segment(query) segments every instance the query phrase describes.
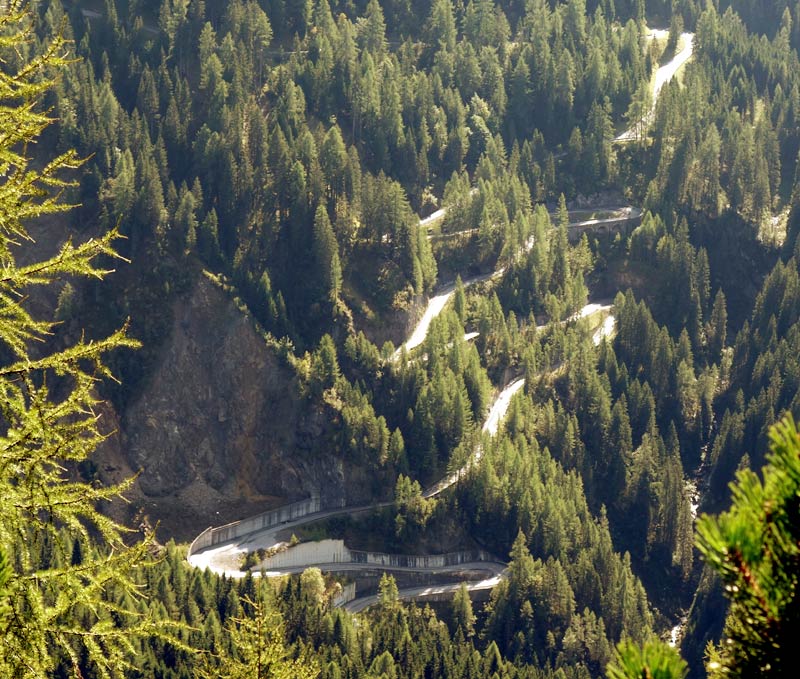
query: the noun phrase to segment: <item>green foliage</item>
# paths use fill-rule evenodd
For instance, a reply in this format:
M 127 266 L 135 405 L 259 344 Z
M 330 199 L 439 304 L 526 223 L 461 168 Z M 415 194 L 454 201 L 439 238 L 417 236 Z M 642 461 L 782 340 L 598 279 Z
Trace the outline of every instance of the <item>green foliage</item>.
M 597 673 L 621 634 L 642 634 L 651 624 L 639 571 L 653 594 L 676 591 L 691 572 L 691 516 L 684 482 L 707 449 L 713 500 L 719 501 L 745 450 L 759 451 L 776 413 L 798 408 L 798 331 L 797 217 L 792 210 L 783 255 L 752 306 L 749 280 L 758 281 L 777 255 L 757 240 L 795 180 L 798 152 L 798 25 L 784 3 L 641 0 L 499 1 L 339 0 L 210 3 L 142 0 L 118 17 L 114 2 L 88 18 L 55 2 L 42 7 L 25 43 L 4 38 L 0 77 L 4 154 L 0 159 L 0 222 L 7 231 L 0 255 L 9 276 L 0 298 L 10 418 L 55 400 L 55 419 L 74 428 L 59 450 L 78 460 L 101 436 L 92 426 L 95 379 L 106 374 L 98 354 L 125 338 L 112 332 L 132 314 L 131 333 L 147 345 L 134 359 L 110 358 L 125 383 L 121 404 L 147 372 L 171 326 L 171 303 L 203 266 L 234 281 L 243 301 L 267 331 L 281 338 L 309 399 L 330 422 L 319 445 L 373 471 L 375 487 L 398 478 L 401 531 L 422 530 L 433 508 L 404 474 L 433 481 L 474 454 L 493 387 L 523 368 L 529 384 L 509 410 L 507 431 L 483 446 L 483 463 L 457 493 L 466 524 L 501 554 L 515 546 L 516 590 L 500 589 L 482 642 L 453 641 L 430 613 L 390 606 L 369 631 L 299 595 L 285 608 L 288 637 L 315 639 L 326 676 L 548 676 L 552 670 L 513 666 L 535 661 L 572 676 Z M 537 332 L 537 319 L 565 320 L 582 307 L 599 274 L 611 295 L 617 286 L 604 246 L 568 246 L 566 202 L 608 188 L 652 209 L 630 241 L 631 272 L 651 294 L 616 298 L 617 338 L 595 350 L 586 329 L 569 321 Z M 46 268 L 9 267 L 26 218 L 59 209 L 54 195 L 26 194 L 38 166 L 41 180 L 82 206 L 74 219 L 84 233 L 116 226 L 128 238 L 115 246 L 134 263 L 102 286 L 82 284 L 80 275 L 104 276 L 113 237 L 68 246 Z M 436 320 L 421 350 L 396 361 L 374 347 L 389 315 L 406 313 L 436 285 L 438 273 L 470 275 L 502 267 L 505 275 L 488 296 L 456 283 L 455 311 Z M 196 584 L 191 606 L 175 569 L 167 580 L 137 584 L 157 593 L 154 618 L 189 619 L 203 643 L 224 648 L 245 616 L 230 584 Z M 98 527 L 54 504 L 53 517 L 29 507 L 25 530 L 0 539 L 15 569 L 23 542 L 54 567 L 93 563 Z M 665 86 L 652 120 L 643 123 L 657 51 L 644 48 L 644 15 L 670 25 L 673 44 L 682 26 L 697 26 L 696 55 L 678 85 Z M 56 172 L 77 165 L 75 153 L 21 169 L 26 140 L 42 129 L 44 105 L 59 119 L 40 147 L 76 148 L 87 159 L 79 186 L 62 186 Z M 77 55 L 42 106 L 7 106 L 41 96 L 47 83 L 37 64 L 39 43 L 51 46 L 45 60 L 61 54 L 60 29 L 75 37 Z M 26 314 L 26 286 L 58 280 L 60 329 Z M 53 357 L 28 347 L 52 331 L 67 343 L 80 324 L 108 342 L 83 342 Z M 438 203 L 448 211 L 430 242 L 414 213 Z M 636 145 L 612 145 L 615 123 L 638 123 Z M 170 646 L 181 662 L 148 662 L 156 677 L 194 665 Z M 36 77 L 24 95 L 13 75 L 27 61 Z M 16 498 L 24 488 L 11 464 L 7 473 Z M 61 482 L 62 469 L 54 463 L 45 484 Z M 559 202 L 556 229 L 543 205 Z M 480 332 L 474 344 L 463 343 L 464 330 Z M 93 485 L 84 500 L 106 499 Z M 523 548 L 514 541 L 520 528 L 529 537 Z
M 385 609 L 398 607 L 398 589 L 394 577 L 386 573 L 381 576 L 379 586 L 378 601 L 381 607 Z
M 589 513 L 582 485 L 576 474 L 567 472 L 532 437 L 535 430 L 531 406 L 525 399 L 515 399 L 509 413 L 509 434 L 484 445 L 484 455 L 480 469 L 473 471 L 459 498 L 459 503 L 474 532 L 494 550 L 511 549 L 510 577 L 494 589 L 485 634 L 496 641 L 501 651 L 511 654 L 522 653 L 529 661 L 554 659 L 562 649 L 564 635 L 575 616 L 588 607 L 603 623 L 603 633 L 591 643 L 590 657 L 602 658 L 609 644 L 617 641 L 623 633 L 641 638 L 653 624 L 643 587 L 631 571 L 629 554 L 623 558 L 613 552 L 607 518 L 595 521 Z M 530 533 L 530 541 L 525 538 L 520 529 Z M 553 640 L 548 640 L 547 631 L 552 631 Z
M 651 200 L 665 215 L 671 210 L 705 220 L 703 240 L 711 245 L 717 229 L 708 227 L 722 217 L 729 221 L 735 216 L 742 220 L 741 232 L 728 243 L 717 243 L 717 249 L 728 248 L 730 258 L 737 257 L 736 249 L 765 229 L 781 190 L 781 181 L 793 181 L 798 139 L 796 132 L 783 127 L 788 111 L 784 94 L 797 88 L 795 68 L 798 62 L 797 52 L 789 47 L 789 29 L 769 40 L 764 36 L 750 33 L 738 13 L 708 4 L 698 18 L 695 41 L 696 61 L 690 76 L 684 79 L 685 91 L 669 86 L 659 99 L 652 129 L 656 156 L 648 171 L 647 203 Z M 672 39 L 679 28 L 680 17 L 675 13 L 670 33 Z M 733 75 L 725 85 L 718 87 L 719 72 Z M 688 114 L 679 101 L 698 102 Z M 763 103 L 771 112 L 763 116 L 755 114 Z M 732 223 L 726 230 L 725 239 L 734 235 Z M 738 7 L 746 16 L 751 12 L 742 3 Z
M 707 564 L 721 579 L 726 597 L 731 601 L 725 625 L 723 641 L 717 646 L 709 645 L 706 668 L 711 677 L 783 676 L 794 658 L 790 648 L 797 636 L 798 620 L 796 595 L 800 552 L 797 533 L 800 489 L 800 435 L 790 414 L 770 428 L 770 450 L 761 480 L 753 471 L 741 470 L 732 486 L 732 508 L 718 516 L 703 515 L 697 524 L 697 545 Z M 615 661 L 607 668 L 610 679 L 620 679 L 647 676 L 669 678 L 686 676 L 687 666 L 675 650 L 654 639 L 640 647 L 627 641 L 620 644 Z
M 623 640 L 618 646 L 613 660 L 606 669 L 606 676 L 610 679 L 681 679 L 688 674 L 688 667 L 675 649 L 656 639 L 652 639 L 639 646 L 629 640 Z
M 314 224 L 314 239 L 315 269 L 318 273 L 322 289 L 333 304 L 338 298 L 342 282 L 342 273 L 337 244 L 326 209 L 321 204 L 317 209 Z
M 395 519 L 395 535 L 400 539 L 406 539 L 412 534 L 422 532 L 435 510 L 437 502 L 435 498 L 423 498 L 421 486 L 418 481 L 413 481 L 401 473 L 397 479 L 394 498 L 397 511 Z
M 0 625 L 5 625 L 11 609 L 7 601 L 8 596 L 7 583 L 11 580 L 13 572 L 8 559 L 4 551 L 0 548 Z
M 457 591 L 453 599 L 452 606 L 453 629 L 460 630 L 464 637 L 468 639 L 472 637 L 475 632 L 474 627 L 476 620 L 468 590 L 466 584 L 462 583 L 461 587 Z
M 116 256 L 111 244 L 120 236 L 116 231 L 78 244 L 67 242 L 53 258 L 22 265 L 18 263 L 18 242 L 31 240 L 24 222 L 32 218 L 61 213 L 70 207 L 61 201 L 61 191 L 69 185 L 59 174 L 80 164 L 74 152 L 68 152 L 40 167 L 25 154 L 50 121 L 40 111 L 43 94 L 52 84 L 51 69 L 65 66 L 65 42 L 56 37 L 39 56 L 17 62 L 31 29 L 31 19 L 18 2 L 10 2 L 0 15 L 0 55 L 12 68 L 0 72 L 0 177 L 0 258 L 5 273 L 0 284 L 0 340 L 4 346 L 0 377 L 3 428 L 0 437 L 0 485 L 5 506 L 0 519 L 0 542 L 13 556 L 2 568 L 4 621 L 0 673 L 7 676 L 40 676 L 51 673 L 63 659 L 65 672 L 76 677 L 90 671 L 102 677 L 120 676 L 132 663 L 137 639 L 164 635 L 175 624 L 140 614 L 133 603 L 141 595 L 133 576 L 136 569 L 148 564 L 152 535 L 131 545 L 131 532 L 99 511 L 99 504 L 118 499 L 131 482 L 109 487 L 77 481 L 69 471 L 88 457 L 104 437 L 97 413 L 99 381 L 112 376 L 102 360 L 110 350 L 139 345 L 121 329 L 103 340 L 83 340 L 57 351 L 45 344 L 55 324 L 34 318 L 24 302 L 32 286 L 55 285 L 67 276 L 103 278 L 109 271 L 97 263 Z M 86 545 L 79 560 L 69 557 L 77 540 Z
M 299 658 L 293 658 L 285 645 L 282 623 L 279 613 L 259 600 L 254 600 L 244 597 L 241 604 L 250 614 L 240 617 L 228 617 L 227 630 L 230 636 L 229 644 L 233 652 L 217 656 L 213 661 L 213 669 L 204 671 L 203 676 L 224 679 L 312 679 L 318 675 L 318 669 L 314 660 L 307 654 Z
M 698 546 L 706 561 L 720 575 L 731 603 L 724 631 L 725 640 L 711 651 L 707 667 L 711 676 L 780 676 L 789 670 L 794 656 L 791 649 L 798 632 L 797 582 L 800 553 L 798 546 L 798 498 L 800 494 L 800 436 L 790 415 L 770 429 L 770 450 L 761 480 L 751 471 L 740 471 L 732 488 L 733 504 L 730 510 L 717 517 L 704 516 L 698 524 Z

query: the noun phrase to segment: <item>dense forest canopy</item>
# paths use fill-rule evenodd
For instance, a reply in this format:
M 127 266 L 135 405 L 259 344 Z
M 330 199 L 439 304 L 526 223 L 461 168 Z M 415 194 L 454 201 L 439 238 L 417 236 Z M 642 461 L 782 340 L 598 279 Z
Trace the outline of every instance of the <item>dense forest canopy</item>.
M 624 676 L 661 663 L 671 675 L 778 670 L 794 620 L 791 533 L 797 438 L 789 419 L 769 433 L 787 411 L 800 418 L 800 197 L 796 181 L 800 140 L 800 4 L 778 0 L 365 0 L 31 0 L 0 3 L 0 403 L 0 482 L 7 505 L 0 523 L 0 669 L 13 676 L 100 677 L 581 677 Z M 233 578 L 189 567 L 185 550 L 138 516 L 145 538 L 117 522 L 113 498 L 131 487 L 101 484 L 107 428 L 96 418 L 106 397 L 122 432 L 158 373 L 199 283 L 221 292 L 275 362 L 277 380 L 310 432 L 293 450 L 304 469 L 341 467 L 360 481 L 359 500 L 384 501 L 368 516 L 330 521 L 314 537 L 357 539 L 393 553 L 428 554 L 441 542 L 485 550 L 509 565 L 483 603 L 463 587 L 447 603 L 405 605 L 391 575 L 376 583 L 378 603 L 359 619 L 337 607 L 343 583 L 313 567 L 295 578 Z M 727 551 L 758 511 L 756 496 L 777 507 L 776 548 L 764 557 L 753 538 Z M 405 340 L 429 297 L 451 295 L 415 346 Z M 524 378 L 494 435 L 484 425 L 505 386 Z M 682 55 L 688 59 L 655 95 L 656 70 Z M 205 483 L 221 468 L 212 451 L 191 471 Z M 730 515 L 699 519 L 700 559 L 693 538 L 698 512 L 722 512 L 734 501 Z M 672 631 L 686 662 L 653 640 Z M 725 620 L 721 583 L 739 588 Z M 433 494 L 422 492 L 453 473 L 455 481 Z M 761 625 L 755 637 L 741 621 L 750 614 Z M 763 485 L 745 470 L 766 464 Z M 731 638 L 704 662 L 704 647 Z M 159 496 L 148 507 L 159 518 Z

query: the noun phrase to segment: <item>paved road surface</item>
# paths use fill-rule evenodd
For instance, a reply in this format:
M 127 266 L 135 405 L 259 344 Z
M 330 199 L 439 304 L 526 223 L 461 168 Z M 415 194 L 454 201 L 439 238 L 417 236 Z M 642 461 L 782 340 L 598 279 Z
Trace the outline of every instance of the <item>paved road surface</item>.
M 412 573 L 444 574 L 449 573 L 472 572 L 485 572 L 497 575 L 504 571 L 507 564 L 497 561 L 475 561 L 449 566 L 425 567 L 406 567 L 372 563 L 338 562 L 313 564 L 325 572 L 333 572 L 340 573 L 366 570 L 375 571 L 386 571 Z M 301 573 L 309 567 L 305 566 L 288 567 L 265 571 L 265 576 L 272 577 Z
M 506 386 L 498 395 L 492 405 L 483 426 L 482 431 L 493 436 L 497 434 L 499 426 L 507 411 L 512 397 L 523 387 L 525 382 L 524 378 L 518 378 Z M 423 496 L 427 498 L 434 497 L 454 484 L 465 475 L 471 466 L 475 464 L 481 459 L 483 452 L 482 446 L 478 445 L 468 461 L 459 469 L 434 484 L 423 492 Z
M 397 597 L 401 600 L 419 600 L 456 592 L 460 589 L 462 582 L 449 584 L 400 589 Z M 344 609 L 352 613 L 358 613 L 377 603 L 379 596 L 375 595 L 357 598 L 344 605 Z M 493 589 L 506 575 L 502 573 L 477 582 L 465 582 L 468 591 L 476 591 Z
M 313 513 L 299 519 L 243 536 L 233 541 L 227 542 L 196 552 L 189 557 L 189 562 L 194 566 L 201 568 L 208 568 L 217 573 L 232 577 L 244 577 L 245 573 L 240 570 L 240 563 L 244 554 L 261 549 L 269 549 L 285 545 L 285 541 L 279 538 L 279 534 L 289 534 L 292 530 L 323 519 L 346 515 L 351 516 L 389 506 L 391 501 L 367 506 L 336 508 Z M 525 378 L 518 378 L 506 386 L 496 397 L 484 422 L 482 430 L 493 436 L 497 434 L 501 423 L 506 414 L 513 396 L 524 387 Z M 455 483 L 466 473 L 470 466 L 479 461 L 484 451 L 479 445 L 464 466 L 431 486 L 423 492 L 424 497 L 428 498 L 437 496 Z M 611 306 L 592 303 L 587 305 L 571 317 L 571 321 L 600 311 L 610 311 Z M 612 323 L 608 333 L 614 328 Z
M 682 49 L 676 53 L 672 60 L 662 66 L 657 70 L 653 89 L 653 104 L 651 110 L 646 117 L 645 125 L 652 117 L 658 97 L 664 85 L 671 80 L 680 68 L 691 58 L 694 48 L 694 34 L 684 32 L 681 36 L 682 44 Z M 616 137 L 614 141 L 619 142 L 633 141 L 637 138 L 635 128 L 629 128 Z M 662 38 L 667 35 L 669 31 L 657 30 L 651 32 L 650 36 Z
M 616 327 L 616 320 L 613 315 L 609 314 L 604 320 L 603 324 L 596 330 L 593 336 L 593 342 L 597 347 L 602 343 L 603 339 L 611 337 Z
M 617 213 L 612 217 L 575 221 L 568 223 L 568 229 L 581 228 L 590 228 L 595 226 L 604 225 L 615 224 L 637 218 L 642 216 L 643 212 L 641 208 L 630 206 L 614 207 L 608 208 L 604 207 L 596 208 L 591 208 L 595 211 L 612 212 Z
M 280 534 L 289 534 L 292 530 L 317 521 L 338 516 L 347 515 L 351 516 L 389 506 L 394 503 L 385 502 L 367 506 L 338 508 L 321 511 L 229 541 L 198 551 L 189 557 L 189 563 L 199 568 L 208 568 L 214 572 L 231 577 L 244 577 L 245 573 L 240 570 L 241 559 L 246 553 L 262 549 L 267 550 L 285 545 L 285 541 L 279 538 Z M 482 430 L 493 435 L 497 433 L 499 425 L 507 410 L 512 396 L 524 386 L 524 379 L 519 378 L 502 390 L 493 403 Z M 453 485 L 466 471 L 468 467 L 480 458 L 482 451 L 479 447 L 468 462 L 461 469 L 438 482 L 423 492 L 425 497 L 434 497 Z M 365 569 L 366 565 L 354 564 Z
M 585 228 L 589 228 L 600 225 L 613 224 L 627 221 L 642 216 L 643 212 L 640 207 L 630 206 L 596 206 L 591 208 L 581 209 L 572 212 L 584 212 L 590 209 L 596 212 L 612 212 L 613 216 L 605 218 L 582 220 L 576 220 L 568 222 L 568 229 Z M 435 236 L 428 234 L 428 238 L 432 240 L 440 238 L 476 233 L 480 230 L 476 228 L 471 228 L 460 231 L 455 231 L 442 234 Z M 525 250 L 530 250 L 533 244 L 532 241 L 525 245 Z M 551 221 L 555 221 L 556 213 L 550 213 Z M 446 207 L 438 212 L 446 213 Z M 496 273 L 502 273 L 502 270 Z
M 436 211 L 427 217 L 423 219 L 421 219 L 419 224 L 421 228 L 427 228 L 434 222 L 444 217 L 447 211 L 446 208 L 441 208 Z
M 189 557 L 189 562 L 194 566 L 211 570 L 229 577 L 244 577 L 245 573 L 240 570 L 241 559 L 246 553 L 262 549 L 267 550 L 287 544 L 278 536 L 291 534 L 292 530 L 323 519 L 346 515 L 350 516 L 390 506 L 390 501 L 362 507 L 336 508 L 319 512 L 196 552 Z M 429 301 L 422 317 L 403 346 L 408 351 L 422 344 L 432 322 L 443 310 L 454 293 L 455 283 L 449 283 L 439 289 Z M 496 435 L 514 394 L 524 387 L 524 378 L 518 378 L 506 386 L 496 397 L 485 420 L 482 430 L 492 436 Z M 424 491 L 425 498 L 434 497 L 453 485 L 466 473 L 470 466 L 479 462 L 483 452 L 482 447 L 478 446 L 463 467 L 447 476 Z M 423 598 L 457 590 L 461 582 L 434 587 L 412 588 L 400 592 L 401 598 Z M 573 222 L 570 226 L 589 226 L 626 220 L 642 212 L 636 208 L 627 206 L 618 208 L 608 208 L 620 214 L 611 218 Z M 610 311 L 610 305 L 587 304 L 569 320 L 585 317 L 599 311 Z M 500 571 L 485 580 L 467 585 L 470 590 L 486 589 L 495 586 L 503 576 Z M 464 287 L 501 276 L 505 269 L 500 268 L 494 272 L 463 279 Z M 596 344 L 614 330 L 614 316 L 609 316 L 593 338 Z M 269 572 L 268 576 L 301 571 L 312 565 L 330 569 L 330 564 L 307 564 L 301 567 Z M 360 570 L 376 567 L 372 564 L 336 564 L 336 570 Z M 376 597 L 366 597 L 350 603 L 354 610 L 361 610 L 375 602 Z M 439 210 L 425 220 L 420 220 L 421 227 L 444 215 L 444 210 Z M 526 251 L 532 247 L 533 243 L 530 239 L 525 245 Z M 395 361 L 400 354 L 402 347 L 395 354 Z M 473 332 L 464 339 L 477 336 Z
M 444 309 L 447 303 L 453 295 L 455 290 L 455 281 L 442 285 L 429 300 L 422 317 L 414 328 L 408 340 L 398 348 L 393 356 L 394 360 L 398 359 L 403 348 L 410 351 L 423 343 L 432 322 Z M 477 283 L 485 281 L 497 275 L 497 272 L 465 278 L 462 282 L 465 288 Z

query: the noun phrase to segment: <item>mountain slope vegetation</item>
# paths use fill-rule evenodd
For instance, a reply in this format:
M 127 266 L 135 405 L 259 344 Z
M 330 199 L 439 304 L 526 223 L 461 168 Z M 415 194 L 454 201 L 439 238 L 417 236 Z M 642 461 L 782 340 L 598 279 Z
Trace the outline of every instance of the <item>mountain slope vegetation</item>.
M 26 518 L 0 522 L 0 620 L 20 659 L 13 671 L 69 676 L 264 676 L 258 657 L 270 657 L 284 671 L 323 677 L 584 677 L 601 675 L 622 638 L 644 644 L 675 629 L 692 676 L 704 676 L 703 648 L 722 634 L 724 611 L 705 608 L 721 587 L 693 547 L 695 518 L 728 507 L 736 472 L 765 464 L 770 429 L 787 411 L 800 418 L 800 192 L 796 186 L 800 130 L 799 7 L 787 2 L 623 0 L 236 0 L 226 3 L 198 0 L 36 1 L 0 4 L 0 191 L 4 268 L 11 271 L 1 315 L 2 438 L 13 443 L 20 415 L 41 397 L 68 404 L 71 381 L 79 386 L 74 415 L 92 423 L 79 455 L 55 445 L 46 487 L 93 489 L 78 519 L 54 510 L 47 497 L 29 496 Z M 405 607 L 387 576 L 365 626 L 333 605 L 342 585 L 315 569 L 282 581 L 232 579 L 189 569 L 182 547 L 154 545 L 309 494 L 331 507 L 397 502 L 349 530 L 374 531 L 389 548 L 426 550 L 441 536 L 510 560 L 506 576 L 483 605 L 460 592 L 451 603 Z M 101 607 L 58 608 L 58 584 L 10 615 L 2 605 L 31 572 L 69 578 L 86 564 L 143 558 L 147 548 L 161 559 L 98 590 Z M 12 620 L 40 621 L 50 605 L 72 630 L 101 628 L 116 639 L 137 620 L 155 623 L 121 646 L 60 640 L 60 652 L 41 640 L 17 643 Z M 441 289 L 454 292 L 418 347 L 403 346 L 426 301 Z M 481 431 L 495 394 L 520 375 L 526 378 L 495 436 Z M 62 248 L 80 264 L 56 267 L 50 291 L 30 289 L 16 278 L 44 276 L 31 264 Z M 689 45 L 693 56 L 652 101 L 653 72 Z M 163 524 L 128 548 L 106 517 Z M 0 453 L 4 499 L 24 493 L 10 442 Z M 466 464 L 479 458 L 442 496 L 423 501 L 416 492 Z M 117 492 L 102 485 L 136 471 L 128 510 L 104 502 Z M 69 211 L 37 192 L 16 198 L 27 167 Z M 113 351 L 89 372 L 87 365 L 113 344 L 142 345 L 137 351 Z M 61 413 L 42 435 L 76 426 Z M 591 226 L 623 211 L 629 216 L 607 230 Z M 724 634 L 738 634 L 735 603 Z M 734 665 L 750 656 L 722 655 Z

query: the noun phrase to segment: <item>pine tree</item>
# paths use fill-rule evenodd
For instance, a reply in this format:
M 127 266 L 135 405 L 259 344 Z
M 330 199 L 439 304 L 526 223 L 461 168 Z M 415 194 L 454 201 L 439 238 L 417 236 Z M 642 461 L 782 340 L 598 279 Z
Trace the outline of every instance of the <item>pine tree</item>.
M 242 601 L 250 614 L 242 617 L 234 616 L 230 617 L 227 626 L 231 639 L 231 653 L 226 651 L 215 658 L 207 658 L 203 676 L 216 679 L 312 679 L 318 675 L 318 669 L 315 661 L 310 657 L 292 658 L 285 644 L 283 622 L 279 613 L 268 607 L 264 601 L 246 598 Z
M 711 677 L 783 676 L 791 672 L 794 655 L 792 649 L 800 629 L 800 609 L 797 598 L 800 556 L 800 513 L 797 500 L 800 495 L 800 437 L 791 414 L 770 429 L 770 453 L 761 479 L 752 471 L 741 471 L 732 487 L 733 501 L 731 510 L 717 517 L 702 516 L 697 527 L 698 547 L 707 562 L 721 577 L 731 604 L 725 626 L 723 642 L 711 652 L 707 668 Z
M 466 298 L 463 283 L 460 275 L 457 275 L 455 283 L 454 296 L 454 309 L 462 325 L 466 319 Z
M 451 52 L 455 49 L 457 33 L 455 20 L 451 0 L 433 0 L 430 12 L 424 31 L 429 44 L 439 50 Z
M 614 659 L 607 669 L 607 679 L 638 679 L 642 678 L 655 679 L 682 679 L 686 676 L 688 668 L 675 649 L 656 639 L 646 642 L 640 647 L 631 641 L 627 639 L 619 643 Z
M 317 209 L 314 222 L 314 246 L 315 264 L 325 296 L 334 304 L 338 297 L 342 282 L 342 274 L 337 242 L 325 206 L 320 204 Z
M 385 572 L 381 577 L 379 584 L 378 597 L 378 601 L 381 607 L 385 609 L 394 609 L 398 607 L 399 603 L 399 592 L 394 577 Z
M 731 602 L 726 621 L 723 640 L 717 647 L 710 647 L 707 668 L 710 678 L 790 675 L 794 655 L 792 649 L 800 629 L 800 618 L 797 598 L 800 520 L 797 499 L 800 495 L 800 435 L 790 413 L 770 430 L 770 453 L 760 479 L 752 470 L 740 471 L 731 487 L 733 502 L 730 510 L 717 517 L 704 515 L 697 524 L 697 545 L 710 568 L 722 579 L 725 593 Z M 686 674 L 686 666 L 677 653 L 663 642 L 652 640 L 640 647 L 625 640 L 618 647 L 617 656 L 607 669 L 608 679 L 632 679 L 645 676 L 663 679 L 682 679 Z
M 461 629 L 465 637 L 469 639 L 474 635 L 474 624 L 477 618 L 474 614 L 471 600 L 465 583 L 462 583 L 459 589 L 457 590 L 452 603 L 453 624 L 455 629 Z
M 25 265 L 18 264 L 15 250 L 20 242 L 30 241 L 24 221 L 44 215 L 58 215 L 69 208 L 59 200 L 67 184 L 59 175 L 80 165 L 75 152 L 68 152 L 41 166 L 25 154 L 50 121 L 41 111 L 41 98 L 51 84 L 50 70 L 65 63 L 66 44 L 57 37 L 40 54 L 19 65 L 22 44 L 29 39 L 32 20 L 18 0 L 12 0 L 0 15 L 0 58 L 9 68 L 0 72 L 0 261 L 4 273 L 0 282 L 0 405 L 4 421 L 0 437 L 0 492 L 4 505 L 0 518 L 0 546 L 7 553 L 11 569 L 0 567 L 0 586 L 7 592 L 0 609 L 7 607 L 0 644 L 0 677 L 50 676 L 59 658 L 66 658 L 72 676 L 83 676 L 87 668 L 99 677 L 120 676 L 132 659 L 137 638 L 159 634 L 161 627 L 116 602 L 140 597 L 130 571 L 148 562 L 149 538 L 130 547 L 123 538 L 130 531 L 97 511 L 98 504 L 118 498 L 131 483 L 108 487 L 83 482 L 68 474 L 104 439 L 97 411 L 99 382 L 111 376 L 102 359 L 110 350 L 138 345 L 122 329 L 103 340 L 83 340 L 60 351 L 49 350 L 46 341 L 55 323 L 35 318 L 24 305 L 31 286 L 59 285 L 65 276 L 102 278 L 107 272 L 96 260 L 116 257 L 112 244 L 119 234 L 115 231 L 75 246 L 69 240 L 53 258 Z M 54 556 L 50 567 L 42 567 L 36 545 L 48 543 Z M 78 565 L 70 563 L 71 548 L 77 539 L 87 546 Z
M 377 0 L 369 0 L 366 9 L 365 17 L 359 20 L 359 30 L 364 50 L 373 54 L 375 59 L 379 61 L 385 53 L 387 48 L 386 33 L 386 24 L 381 6 Z
M 727 332 L 727 315 L 726 298 L 721 288 L 716 294 L 708 326 L 707 335 L 709 358 L 713 361 L 719 361 L 725 344 Z
M 12 568 L 4 551 L 0 547 L 0 626 L 4 629 L 11 610 L 7 601 L 8 595 L 7 585 L 13 574 Z

